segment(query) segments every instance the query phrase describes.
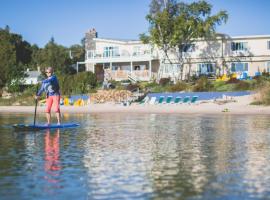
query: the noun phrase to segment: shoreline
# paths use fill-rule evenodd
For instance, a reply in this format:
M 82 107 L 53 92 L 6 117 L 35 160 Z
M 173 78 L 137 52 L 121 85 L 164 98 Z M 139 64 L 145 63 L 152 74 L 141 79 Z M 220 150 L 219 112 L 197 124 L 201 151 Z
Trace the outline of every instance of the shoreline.
M 83 114 L 98 113 L 126 113 L 130 114 L 134 113 L 157 114 L 239 114 L 270 115 L 270 106 L 262 106 L 250 105 L 253 99 L 253 95 L 246 95 L 248 96 L 234 97 L 232 102 L 225 102 L 221 100 L 215 101 L 202 101 L 195 104 L 180 104 L 176 105 L 172 104 L 166 105 L 167 104 L 157 105 L 148 105 L 150 104 L 145 105 L 133 104 L 129 106 L 125 106 L 118 104 L 107 103 L 103 104 L 92 104 L 85 106 L 61 106 L 61 113 Z M 34 113 L 35 106 L 0 106 L 0 113 L 6 114 L 13 113 Z M 45 107 L 37 106 L 37 114 L 44 113 Z

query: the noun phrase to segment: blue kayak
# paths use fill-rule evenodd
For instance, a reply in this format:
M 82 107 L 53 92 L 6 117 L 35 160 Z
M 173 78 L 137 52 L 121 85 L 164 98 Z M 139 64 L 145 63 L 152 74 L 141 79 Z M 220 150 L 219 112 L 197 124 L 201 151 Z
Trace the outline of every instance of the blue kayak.
M 77 123 L 64 123 L 59 125 L 55 124 L 47 125 L 35 124 L 37 125 L 31 124 L 14 124 L 13 127 L 14 128 L 17 130 L 36 130 L 51 129 L 66 128 L 70 128 L 77 127 L 80 125 Z

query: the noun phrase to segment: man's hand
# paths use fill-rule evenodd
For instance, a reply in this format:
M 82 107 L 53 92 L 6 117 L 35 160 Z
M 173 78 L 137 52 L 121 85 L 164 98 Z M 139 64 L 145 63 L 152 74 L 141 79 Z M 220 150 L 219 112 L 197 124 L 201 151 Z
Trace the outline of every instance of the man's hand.
M 40 96 L 35 96 L 36 101 L 37 100 L 40 100 Z

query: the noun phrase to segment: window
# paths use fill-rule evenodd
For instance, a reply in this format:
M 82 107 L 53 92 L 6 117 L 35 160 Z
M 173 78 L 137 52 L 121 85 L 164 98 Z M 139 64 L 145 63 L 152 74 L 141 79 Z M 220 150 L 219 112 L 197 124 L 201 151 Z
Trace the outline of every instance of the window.
M 194 52 L 195 50 L 195 44 L 182 44 L 180 47 L 180 51 L 183 52 Z
M 123 65 L 123 67 L 122 65 L 120 69 L 126 71 L 131 71 L 131 66 L 129 65 Z
M 120 69 L 120 66 L 114 66 L 113 64 L 112 69 L 112 71 L 116 71 Z
M 270 41 L 267 41 L 267 49 L 270 50 Z
M 139 56 L 141 54 L 141 50 L 140 46 L 136 46 L 134 47 L 133 48 L 133 56 Z
M 104 47 L 104 52 L 103 53 L 104 57 L 115 57 L 120 55 L 119 52 L 119 47 Z
M 267 72 L 270 72 L 270 61 L 267 61 L 266 64 Z
M 247 49 L 247 42 L 232 42 L 231 45 L 231 50 L 234 51 L 246 51 Z
M 243 72 L 248 71 L 248 63 L 231 63 L 231 72 Z
M 95 56 L 95 52 L 93 50 L 89 50 L 88 52 L 87 50 L 87 57 L 88 59 L 96 57 Z
M 163 73 L 170 73 L 168 74 L 179 73 L 180 71 L 180 65 L 178 64 L 164 64 L 163 67 Z
M 209 74 L 213 74 L 215 71 L 215 64 L 211 63 L 200 63 L 202 64 L 198 64 L 198 70 L 199 74 L 205 74 L 205 75 Z

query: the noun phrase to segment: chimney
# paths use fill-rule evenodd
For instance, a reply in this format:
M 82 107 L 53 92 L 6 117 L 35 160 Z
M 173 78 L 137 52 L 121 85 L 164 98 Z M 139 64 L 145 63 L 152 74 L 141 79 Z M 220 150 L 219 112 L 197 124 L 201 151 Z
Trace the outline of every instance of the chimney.
M 85 38 L 85 49 L 88 50 L 95 50 L 96 48 L 96 44 L 94 40 L 93 39 L 98 37 L 98 33 L 96 31 L 94 27 L 93 29 L 90 29 L 87 33 L 86 31 Z

